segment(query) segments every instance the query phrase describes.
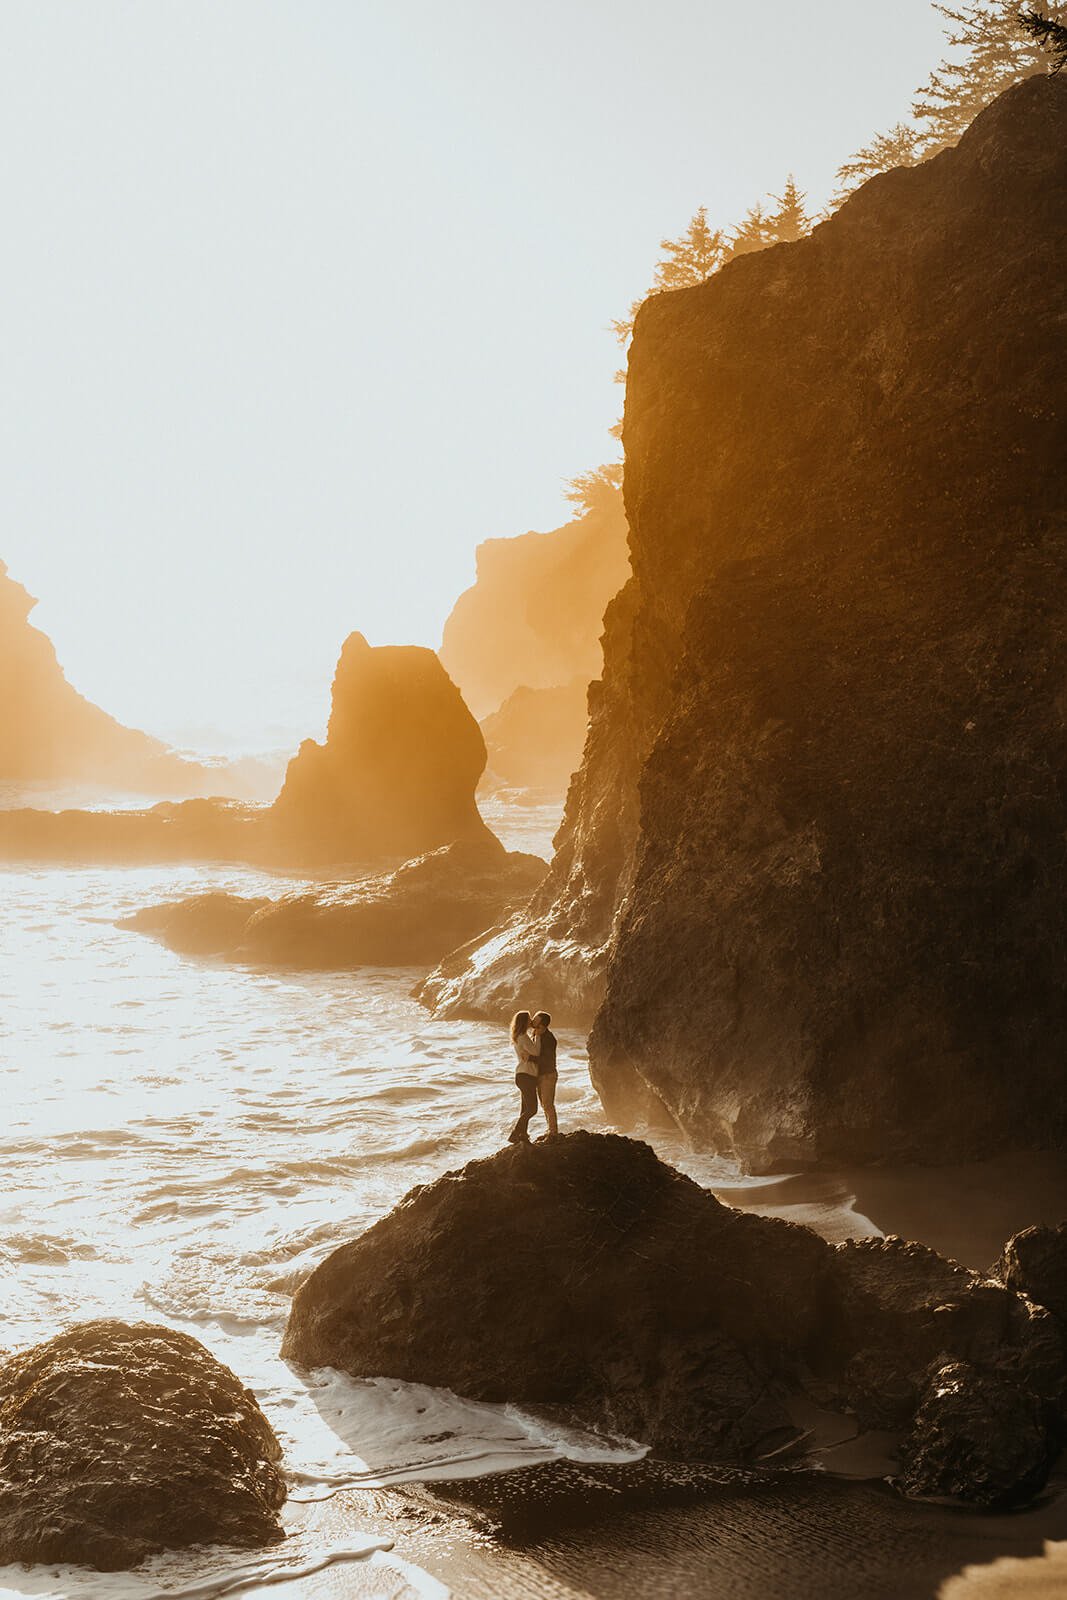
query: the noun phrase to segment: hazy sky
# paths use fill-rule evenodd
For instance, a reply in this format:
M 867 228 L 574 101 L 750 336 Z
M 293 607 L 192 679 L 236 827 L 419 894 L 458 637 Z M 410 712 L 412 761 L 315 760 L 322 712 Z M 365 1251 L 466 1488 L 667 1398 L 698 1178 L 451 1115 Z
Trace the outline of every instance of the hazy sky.
M 564 521 L 563 480 L 614 455 L 618 352 L 607 324 L 646 286 L 662 235 L 679 231 L 700 202 L 727 224 L 793 171 L 816 203 L 826 198 L 836 165 L 872 134 L 906 115 L 911 91 L 940 53 L 941 31 L 928 0 L 893 0 L 891 11 L 843 0 L 657 0 L 192 0 L 2 0 L 0 41 L 1 253 L 0 555 L 41 600 L 35 620 L 52 635 L 72 682 L 121 718 L 183 743 L 216 729 L 254 745 L 318 730 L 340 641 L 357 627 L 373 641 L 435 643 L 455 595 L 471 581 L 476 542 Z

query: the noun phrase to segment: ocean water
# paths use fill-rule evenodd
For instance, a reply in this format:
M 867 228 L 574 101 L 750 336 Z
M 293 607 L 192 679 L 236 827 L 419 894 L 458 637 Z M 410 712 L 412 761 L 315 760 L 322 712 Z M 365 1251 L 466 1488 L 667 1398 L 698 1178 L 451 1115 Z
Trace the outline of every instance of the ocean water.
M 441 1600 L 447 1587 L 345 1511 L 347 1493 L 551 1460 L 633 1459 L 641 1445 L 550 1429 L 516 1407 L 477 1405 L 426 1387 L 291 1368 L 277 1355 L 293 1289 L 328 1252 L 384 1215 L 409 1188 L 499 1149 L 517 1110 L 505 1017 L 497 1023 L 437 1023 L 410 997 L 417 971 L 290 974 L 180 956 L 115 923 L 139 907 L 215 888 L 249 895 L 278 893 L 307 881 L 233 867 L 71 868 L 17 866 L 0 872 L 0 1351 L 45 1339 L 72 1322 L 103 1316 L 164 1323 L 197 1336 L 256 1393 L 282 1441 L 290 1488 L 284 1544 L 260 1555 L 213 1549 L 163 1557 L 125 1576 L 46 1567 L 0 1569 L 0 1596 L 60 1600 L 208 1600 L 224 1594 L 342 1600 Z M 733 1204 L 806 1220 L 832 1238 L 879 1232 L 844 1177 L 745 1179 L 728 1165 L 658 1133 L 659 1152 Z M 507 1554 L 473 1572 L 460 1542 L 458 1594 L 585 1595 L 580 1566 L 561 1589 Z M 583 1037 L 560 1030 L 560 1128 L 608 1126 L 589 1084 Z M 549 855 L 559 807 L 498 796 L 482 807 L 508 846 Z M 760 1537 L 762 1510 L 734 1511 L 739 1543 L 721 1587 L 696 1592 L 746 1595 L 748 1540 Z M 830 1563 L 846 1587 L 854 1553 L 846 1541 Z M 1049 1219 L 1067 1187 L 1057 1171 L 1046 1184 Z M 990 1186 L 986 1175 L 968 1175 L 969 1213 Z M 597 1594 L 618 1592 L 610 1562 L 599 1570 Z M 897 1531 L 886 1522 L 885 1563 L 892 1574 Z M 440 1534 L 431 1526 L 416 1547 L 434 1552 Z M 935 1211 L 952 1216 L 954 1187 Z M 641 1593 L 660 1592 L 657 1570 Z M 438 1570 L 456 1569 L 455 1550 Z
M 220 1553 L 167 1559 L 132 1577 L 100 1579 L 75 1572 L 0 1570 L 0 1595 L 222 1594 L 278 1578 L 296 1563 L 360 1563 L 360 1593 L 436 1592 L 431 1579 L 401 1569 L 360 1536 L 326 1550 L 300 1530 L 301 1507 L 349 1485 L 376 1485 L 489 1470 L 567 1455 L 629 1457 L 641 1452 L 634 1444 L 549 1433 L 515 1408 L 480 1406 L 415 1386 L 296 1371 L 277 1356 L 292 1290 L 327 1253 L 387 1212 L 409 1188 L 499 1148 L 517 1109 L 505 1026 L 435 1023 L 410 995 L 416 971 L 287 974 L 183 957 L 114 924 L 138 907 L 216 887 L 244 894 L 279 893 L 304 881 L 232 867 L 65 868 L 21 866 L 0 871 L 0 1303 L 0 1348 L 12 1349 L 48 1337 L 71 1322 L 99 1316 L 164 1322 L 199 1337 L 256 1392 L 283 1442 L 291 1485 L 292 1540 L 257 1563 Z M 559 1102 L 561 1127 L 603 1126 L 579 1035 L 562 1033 Z M 548 852 L 559 809 L 495 804 L 511 847 Z

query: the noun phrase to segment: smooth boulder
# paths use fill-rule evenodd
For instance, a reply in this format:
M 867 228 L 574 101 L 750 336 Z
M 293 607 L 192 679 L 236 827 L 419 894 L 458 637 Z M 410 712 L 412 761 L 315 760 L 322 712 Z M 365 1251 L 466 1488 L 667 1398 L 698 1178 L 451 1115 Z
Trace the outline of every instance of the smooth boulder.
M 0 1364 L 0 1564 L 69 1562 L 111 1571 L 132 1567 L 152 1553 L 198 1544 L 263 1545 L 283 1537 L 278 1515 L 287 1493 L 279 1466 L 281 1447 L 252 1394 L 195 1339 L 165 1327 L 106 1320 L 83 1323 Z

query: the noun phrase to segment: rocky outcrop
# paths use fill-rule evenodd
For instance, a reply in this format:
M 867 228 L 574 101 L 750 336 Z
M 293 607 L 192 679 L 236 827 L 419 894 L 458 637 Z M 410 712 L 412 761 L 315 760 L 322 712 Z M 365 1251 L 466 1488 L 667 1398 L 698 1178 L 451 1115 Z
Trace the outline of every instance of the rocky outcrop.
M 487 781 L 502 786 L 550 791 L 555 794 L 565 794 L 572 775 L 580 763 L 588 720 L 588 681 L 581 679 L 558 687 L 534 689 L 523 687 L 516 689 L 495 712 L 481 722 L 488 753 Z
M 241 785 L 231 788 L 228 769 L 209 769 L 174 755 L 162 742 L 120 723 L 79 694 L 66 679 L 50 639 L 28 621 L 36 602 L 0 561 L 0 684 L 4 685 L 0 715 L 0 780 L 29 783 L 44 780 L 87 782 L 147 794 L 180 796 L 243 792 Z
M 922 1400 L 902 1451 L 901 1488 L 915 1498 L 961 1499 L 984 1509 L 1008 1510 L 1029 1502 L 1043 1488 L 1062 1441 L 1062 1430 L 1049 1427 L 1048 1409 L 1031 1392 L 958 1361 L 937 1364 L 928 1376 Z
M 270 899 L 212 893 L 139 910 L 118 925 L 153 936 L 182 954 L 220 955 L 233 960 L 306 969 L 344 969 L 362 966 L 427 966 L 524 906 L 545 873 L 545 863 L 535 856 L 507 852 L 494 838 L 487 841 L 456 843 L 406 863 L 394 873 L 352 884 L 344 883 Z
M 638 315 L 625 405 L 626 496 L 634 580 L 609 610 L 604 675 L 550 875 L 528 916 L 434 989 L 449 1009 L 481 1010 L 502 974 L 559 1013 L 601 1002 L 590 1044 L 592 1077 L 611 1116 L 626 1126 L 660 1108 L 697 1140 L 756 1167 L 838 1160 L 971 1158 L 1012 1144 L 1062 1142 L 1067 1127 L 1065 965 L 1067 934 L 1064 682 L 1067 678 L 1064 405 L 1067 333 L 1067 78 L 1027 80 L 985 110 L 955 150 L 871 181 L 808 239 L 735 261 L 701 287 L 653 297 Z
M 440 655 L 445 667 L 479 719 L 496 710 L 519 688 L 546 689 L 576 683 L 585 685 L 601 671 L 600 637 L 605 606 L 626 580 L 628 572 L 627 529 L 617 470 L 608 468 L 584 479 L 582 514 L 554 531 L 486 541 L 478 547 L 476 583 L 459 597 L 445 625 Z
M 510 1148 L 416 1190 L 366 1233 L 331 1254 L 296 1292 L 282 1353 L 303 1364 L 444 1386 L 471 1398 L 544 1407 L 649 1444 L 661 1456 L 735 1464 L 765 1461 L 799 1438 L 791 1405 L 800 1396 L 855 1414 L 862 1425 L 907 1432 L 907 1482 L 924 1494 L 947 1451 L 954 1462 L 952 1485 L 940 1491 L 975 1504 L 1012 1504 L 1037 1492 L 1060 1435 L 1067 1361 L 1062 1333 L 1049 1311 L 920 1245 L 879 1239 L 833 1248 L 804 1227 L 730 1209 L 633 1140 L 582 1132 Z M 939 1398 L 932 1376 L 953 1362 L 956 1405 Z M 999 1428 L 1005 1454 L 998 1471 L 991 1471 Z M 968 1439 L 982 1446 L 968 1478 Z
M 992 1269 L 993 1276 L 1018 1293 L 1047 1308 L 1067 1328 L 1067 1222 L 1054 1227 L 1040 1225 L 1027 1228 L 1014 1235 Z
M 432 651 L 414 647 L 370 647 L 360 634 L 352 634 L 338 662 L 326 743 L 305 742 L 289 765 L 283 788 L 272 808 L 254 808 L 216 799 L 160 804 L 140 812 L 0 810 L 0 858 L 80 861 L 225 860 L 272 866 L 366 871 L 367 864 L 401 860 L 459 842 L 479 847 L 488 858 L 502 849 L 479 815 L 474 794 L 487 757 L 480 730 Z
M 325 744 L 305 740 L 290 766 L 268 823 L 275 848 L 285 859 L 313 863 L 367 860 L 391 856 L 407 858 L 455 841 L 490 839 L 473 797 L 487 757 L 479 727 L 433 651 L 417 647 L 371 647 L 361 634 L 353 633 L 343 646 L 333 685 L 332 707 Z
M 101 1321 L 81 1324 L 0 1364 L 0 1563 L 74 1563 L 111 1571 L 132 1567 L 152 1553 L 199 1544 L 261 1545 L 283 1537 L 277 1514 L 286 1497 L 279 1443 L 251 1393 L 195 1339 L 164 1327 Z

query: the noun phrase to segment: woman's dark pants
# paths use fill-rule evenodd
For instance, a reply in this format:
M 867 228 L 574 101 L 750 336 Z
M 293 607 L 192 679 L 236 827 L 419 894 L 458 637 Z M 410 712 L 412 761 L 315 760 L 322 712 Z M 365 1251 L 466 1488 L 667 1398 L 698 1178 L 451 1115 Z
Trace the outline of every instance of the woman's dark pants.
M 537 1078 L 533 1073 L 516 1073 L 515 1082 L 520 1091 L 521 1099 L 520 1115 L 509 1137 L 509 1142 L 519 1142 L 528 1140 L 528 1123 L 538 1111 Z

